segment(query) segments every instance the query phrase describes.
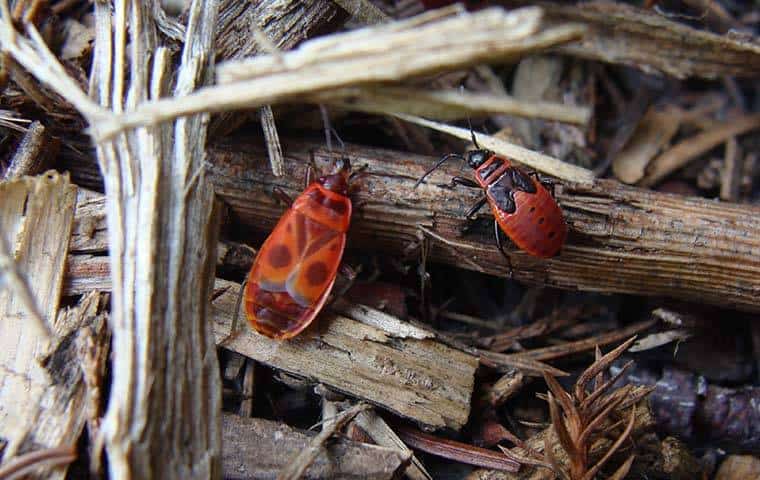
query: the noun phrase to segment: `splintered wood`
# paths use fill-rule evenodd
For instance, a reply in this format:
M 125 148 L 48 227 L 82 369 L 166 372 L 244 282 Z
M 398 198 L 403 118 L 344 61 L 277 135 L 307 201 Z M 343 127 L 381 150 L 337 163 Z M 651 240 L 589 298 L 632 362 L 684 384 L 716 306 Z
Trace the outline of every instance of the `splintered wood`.
M 239 290 L 239 283 L 217 280 L 212 306 L 215 336 L 220 345 L 263 363 L 326 385 L 331 388 L 365 400 L 432 428 L 450 428 L 458 431 L 467 422 L 478 358 L 451 348 L 431 339 L 400 338 L 374 326 L 367 325 L 347 316 L 324 313 L 320 316 L 317 327 L 309 329 L 294 339 L 286 342 L 269 339 L 252 331 L 245 322 L 245 313 L 241 306 L 236 332 L 231 331 L 233 316 Z
M 597 1 L 583 2 L 583 7 L 551 2 L 538 2 L 546 10 L 550 21 L 563 24 L 569 21 L 581 23 L 588 29 L 582 41 L 559 48 L 562 52 L 579 57 L 634 66 L 648 72 L 661 72 L 679 78 L 694 76 L 709 78 L 725 76 L 752 77 L 760 70 L 760 45 L 756 42 L 700 30 L 667 18 L 662 14 L 617 2 Z M 511 4 L 524 5 L 524 0 L 510 0 Z
M 305 42 L 298 49 L 280 54 L 261 55 L 247 60 L 226 62 L 219 65 L 217 85 L 208 86 L 182 98 L 164 98 L 148 102 L 117 118 L 108 118 L 91 126 L 93 135 L 99 139 L 111 138 L 119 132 L 137 126 L 152 125 L 169 119 L 200 112 L 217 112 L 291 101 L 319 92 L 405 79 L 490 61 L 504 62 L 580 38 L 585 29 L 575 24 L 567 24 L 547 29 L 541 29 L 542 10 L 537 8 L 526 8 L 507 12 L 497 7 L 473 13 L 462 12 L 456 9 L 440 10 L 390 24 L 329 35 Z
M 308 446 L 313 435 L 300 432 L 284 424 L 257 418 L 246 418 L 225 413 L 222 417 L 223 463 L 223 477 L 229 479 L 275 478 L 282 469 L 286 467 L 292 458 Z M 303 475 L 304 479 L 350 479 L 389 480 L 396 477 L 409 461 L 410 453 L 395 449 L 344 440 L 338 440 L 325 446 Z
M 15 259 L 31 290 L 32 295 L 53 335 L 49 344 L 42 334 L 31 327 L 30 312 L 22 305 L 14 291 L 7 289 L 0 290 L 0 317 L 3 334 L 0 339 L 0 435 L 6 443 L 3 460 L 4 464 L 17 455 L 45 448 L 75 445 L 90 414 L 87 390 L 82 374 L 84 360 L 82 348 L 86 342 L 91 350 L 100 351 L 106 347 L 104 305 L 100 294 L 93 293 L 83 298 L 78 306 L 59 313 L 59 301 L 76 197 L 76 189 L 65 176 L 47 174 L 36 178 L 24 177 L 16 181 L 0 183 L 0 232 L 12 248 Z M 38 471 L 34 478 L 64 478 L 66 468 L 60 467 L 52 471 Z M 89 384 L 96 387 L 99 379 L 94 377 Z

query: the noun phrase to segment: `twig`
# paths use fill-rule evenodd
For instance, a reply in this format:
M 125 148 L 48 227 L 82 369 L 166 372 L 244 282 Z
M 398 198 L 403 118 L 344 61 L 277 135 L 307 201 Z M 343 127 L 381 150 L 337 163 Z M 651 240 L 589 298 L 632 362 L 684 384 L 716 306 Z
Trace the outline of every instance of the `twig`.
M 384 87 L 356 87 L 332 91 L 314 96 L 313 100 L 328 103 L 348 109 L 388 115 L 405 114 L 445 120 L 460 119 L 479 114 L 504 114 L 530 118 L 537 118 L 584 125 L 590 120 L 591 108 L 543 101 L 532 102 L 519 100 L 504 94 L 495 94 L 475 93 L 447 90 L 433 91 L 403 87 Z
M 371 407 L 368 404 L 360 403 L 343 412 L 323 429 L 319 434 L 315 436 L 307 447 L 301 452 L 284 468 L 280 472 L 277 478 L 279 480 L 296 480 L 302 477 L 304 473 L 309 466 L 318 456 L 323 445 L 331 436 L 359 413 Z
M 274 119 L 274 115 L 271 106 L 265 105 L 258 110 L 267 148 L 268 155 L 273 174 L 277 177 L 284 175 L 284 160 L 281 146 Z
M 218 66 L 218 85 L 206 87 L 180 98 L 167 98 L 146 103 L 117 119 L 111 119 L 92 125 L 93 135 L 100 140 L 108 139 L 124 129 L 158 123 L 169 119 L 200 112 L 215 112 L 237 108 L 248 108 L 282 102 L 308 94 L 362 84 L 400 80 L 405 78 L 467 66 L 483 62 L 509 59 L 578 38 L 584 30 L 574 25 L 564 25 L 538 31 L 542 10 L 535 8 L 520 9 L 508 13 L 496 8 L 440 20 L 431 14 L 375 27 L 321 37 L 304 43 L 297 49 L 278 56 L 265 55 L 242 61 L 231 61 Z
M 647 329 L 654 325 L 659 320 L 653 319 L 637 323 L 623 329 L 577 341 L 549 347 L 535 349 L 518 353 L 506 355 L 507 357 L 524 360 L 530 359 L 540 361 L 545 361 L 592 349 L 598 346 L 602 346 L 622 340 Z
M 594 181 L 593 172 L 578 166 L 572 165 L 554 158 L 505 141 L 494 137 L 477 133 L 476 137 L 478 142 L 481 146 L 508 157 L 533 168 L 561 179 L 575 182 L 584 185 L 591 185 Z M 443 132 L 464 140 L 471 140 L 471 134 L 469 130 L 402 114 L 394 115 L 403 120 Z
M 653 160 L 644 179 L 640 183 L 644 186 L 651 186 L 657 183 L 671 173 L 677 170 L 699 156 L 732 137 L 736 137 L 754 129 L 760 128 L 760 114 L 753 114 L 740 117 L 724 123 L 714 128 L 682 141 Z
M 554 376 L 566 376 L 570 374 L 535 359 L 518 357 L 516 354 L 509 355 L 483 350 L 479 350 L 480 358 L 481 363 L 493 368 L 504 369 L 517 369 L 531 376 L 541 376 L 547 373 Z
M 405 475 L 412 480 L 431 480 L 432 478 L 418 458 L 412 454 L 412 453 L 390 426 L 375 411 L 367 410 L 369 411 L 360 412 L 356 417 L 354 422 L 376 443 L 382 446 L 395 448 L 399 449 L 412 455 L 410 464 L 405 471 Z
M 411 447 L 443 458 L 481 467 L 511 472 L 517 471 L 521 465 L 501 453 L 448 439 L 438 438 L 409 427 L 401 425 L 394 425 L 396 432 L 403 441 Z
M 57 143 L 46 135 L 45 128 L 39 121 L 35 121 L 28 128 L 22 140 L 18 146 L 3 177 L 4 180 L 10 180 L 18 178 L 25 175 L 34 175 L 44 170 L 45 166 L 46 160 L 53 156 L 50 152 L 57 150 L 53 144 Z
M 732 137 L 727 140 L 725 145 L 724 164 L 721 176 L 720 196 L 721 200 L 730 201 L 738 201 L 742 173 L 743 175 L 743 165 L 740 148 L 736 137 Z
M 68 464 L 75 460 L 77 455 L 75 447 L 71 446 L 59 447 L 44 449 L 24 454 L 14 458 L 0 468 L 0 479 L 5 480 L 11 480 L 19 478 L 30 473 L 35 469 L 42 467 L 50 467 Z

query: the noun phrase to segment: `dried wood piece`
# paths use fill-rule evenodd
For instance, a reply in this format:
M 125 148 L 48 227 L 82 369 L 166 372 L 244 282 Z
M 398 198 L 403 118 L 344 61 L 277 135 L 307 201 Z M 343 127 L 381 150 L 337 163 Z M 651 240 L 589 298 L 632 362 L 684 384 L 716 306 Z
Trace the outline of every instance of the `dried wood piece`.
M 218 70 L 218 85 L 204 88 L 181 99 L 162 99 L 148 102 L 118 118 L 108 118 L 91 126 L 93 134 L 99 139 L 111 138 L 120 131 L 136 126 L 147 125 L 194 113 L 255 107 L 282 102 L 320 91 L 391 81 L 468 66 L 488 61 L 506 61 L 576 39 L 584 32 L 577 25 L 565 25 L 539 31 L 542 11 L 534 7 L 507 12 L 495 8 L 441 19 L 435 12 L 410 19 L 323 37 L 306 42 L 297 49 L 283 54 L 259 56 L 243 61 L 232 61 L 221 64 Z
M 55 156 L 58 150 L 59 142 L 46 134 L 44 126 L 39 122 L 35 120 L 28 128 L 10 161 L 10 163 L 3 176 L 3 180 L 13 180 L 25 175 L 35 175 L 41 173 Z
M 739 480 L 756 478 L 760 477 L 760 459 L 751 455 L 730 455 L 722 462 L 714 480 Z
M 718 78 L 722 76 L 756 77 L 760 69 L 760 47 L 757 43 L 714 34 L 703 30 L 699 30 L 669 19 L 652 11 L 610 1 L 592 1 L 583 3 L 583 7 L 550 2 L 538 2 L 545 8 L 550 21 L 562 24 L 569 21 L 582 23 L 588 30 L 581 41 L 561 47 L 560 52 L 610 63 L 630 65 L 648 72 L 660 72 L 680 78 L 696 76 L 706 78 Z M 527 2 L 508 0 L 509 5 L 520 5 Z
M 43 467 L 50 467 L 69 464 L 76 459 L 76 448 L 71 447 L 58 447 L 40 450 L 24 454 L 15 458 L 0 468 L 0 478 L 7 480 L 11 480 L 20 478 L 26 475 L 31 477 L 31 473 L 36 469 Z
M 645 330 L 657 323 L 656 319 L 640 322 L 621 329 L 589 338 L 557 345 L 529 350 L 523 352 L 506 355 L 504 357 L 522 359 L 530 359 L 538 361 L 544 361 L 558 358 L 618 342 L 629 337 Z
M 680 115 L 669 112 L 659 112 L 654 108 L 650 108 L 636 128 L 632 136 L 624 147 L 612 160 L 612 170 L 616 177 L 624 183 L 633 184 L 639 181 L 645 175 L 646 167 L 665 145 L 667 145 L 677 132 L 680 125 Z
M 223 476 L 227 479 L 274 479 L 282 468 L 286 466 L 291 457 L 306 448 L 310 441 L 312 435 L 300 432 L 284 424 L 257 418 L 245 418 L 223 412 L 222 416 L 223 464 Z M 409 455 L 398 450 L 343 440 L 328 443 L 301 478 L 310 479 L 319 479 L 330 478 L 348 480 L 361 478 L 371 480 L 389 480 L 402 470 L 408 461 Z
M 241 394 L 243 399 L 240 404 L 239 413 L 242 416 L 249 417 L 253 416 L 254 410 L 255 365 L 257 365 L 252 360 L 246 359 L 245 364 L 245 368 L 243 377 Z
M 308 445 L 295 455 L 285 465 L 278 475 L 276 480 L 298 480 L 302 477 L 306 470 L 318 456 L 326 441 L 352 419 L 360 412 L 369 408 L 369 405 L 360 403 L 342 412 L 335 418 L 327 420 L 323 425 L 322 431 L 319 434 L 312 438 Z
M 284 172 L 283 168 L 283 155 L 279 137 L 277 131 L 271 106 L 266 106 L 260 107 L 259 112 L 260 120 L 264 134 L 269 159 L 273 174 L 276 176 L 282 176 Z
M 363 399 L 432 428 L 446 427 L 458 430 L 466 423 L 469 413 L 475 372 L 478 362 L 476 357 L 451 348 L 431 339 L 418 340 L 397 337 L 385 330 L 364 324 L 347 317 L 323 312 L 318 321 L 318 327 L 309 329 L 291 341 L 282 342 L 259 335 L 245 325 L 245 311 L 240 307 L 238 333 L 230 332 L 240 284 L 217 279 L 216 291 L 212 304 L 216 339 L 221 346 L 281 370 L 323 383 L 331 388 Z
M 383 12 L 369 0 L 336 0 L 335 2 L 342 8 L 350 13 L 353 18 L 364 24 L 375 24 L 385 22 L 391 20 L 391 18 Z
M 695 158 L 733 137 L 741 135 L 749 131 L 760 128 L 760 114 L 742 116 L 725 122 L 687 139 L 683 140 L 653 160 L 640 184 L 644 186 L 652 186 L 673 172 L 682 167 Z
M 411 455 L 411 462 L 404 472 L 405 475 L 412 480 L 431 480 L 432 478 L 423 465 L 386 422 L 375 411 L 370 410 L 359 413 L 353 422 L 360 427 L 374 442 L 381 446 L 398 449 Z
M 720 199 L 728 201 L 738 201 L 742 173 L 743 175 L 743 165 L 740 148 L 736 137 L 732 137 L 727 140 L 725 148 L 723 172 L 721 176 Z
M 396 430 L 401 439 L 406 443 L 416 449 L 451 460 L 467 464 L 500 471 L 513 472 L 519 470 L 520 465 L 515 461 L 498 452 L 443 438 L 438 438 L 407 426 L 395 425 Z
M 527 376 L 517 369 L 515 369 L 506 373 L 495 382 L 491 387 L 487 389 L 487 396 L 488 400 L 492 405 L 497 406 L 501 405 L 518 392 L 530 381 L 528 376 Z
M 97 144 L 98 161 L 104 175 L 112 279 L 113 381 L 100 439 L 107 449 L 110 475 L 121 478 L 209 478 L 219 476 L 221 468 L 220 420 L 221 390 L 219 371 L 208 319 L 218 228 L 218 212 L 207 176 L 203 174 L 207 116 L 193 116 L 144 130 L 127 132 L 114 141 Z M 148 4 L 137 2 L 95 3 L 96 40 L 92 71 L 93 98 L 116 113 L 133 108 L 136 103 L 168 95 L 185 96 L 209 80 L 217 1 L 195 0 L 189 5 L 188 22 L 179 68 L 173 73 L 168 49 L 158 45 L 158 31 Z M 99 123 L 88 114 L 91 127 Z
M 73 441 L 82 430 L 72 425 L 72 431 L 67 430 L 67 424 L 76 422 L 77 409 L 67 404 L 71 411 L 61 407 L 67 400 L 60 395 L 73 392 L 77 387 L 76 379 L 55 386 L 49 372 L 38 362 L 55 344 L 56 336 L 51 337 L 50 332 L 55 333 L 57 315 L 76 197 L 76 189 L 65 176 L 50 173 L 39 177 L 26 177 L 10 182 L 0 182 L 0 232 L 5 252 L 0 252 L 3 261 L 13 264 L 0 268 L 3 274 L 10 273 L 8 283 L 13 289 L 0 289 L 0 317 L 3 323 L 0 339 L 0 366 L 2 378 L 0 385 L 0 434 L 7 442 L 4 452 L 5 459 L 30 450 L 60 446 L 65 441 Z M 50 422 L 53 431 L 37 432 L 40 417 Z M 36 439 L 40 441 L 26 443 L 26 439 Z M 54 404 L 43 404 L 43 399 Z
M 734 204 L 653 192 L 626 186 L 614 181 L 599 180 L 592 186 L 570 184 L 556 185 L 557 198 L 570 228 L 567 244 L 559 256 L 547 261 L 533 258 L 510 248 L 509 254 L 515 278 L 525 282 L 575 290 L 665 296 L 758 312 L 760 305 L 760 208 L 744 204 Z M 465 214 L 480 194 L 467 189 L 444 189 L 438 186 L 461 174 L 460 164 L 445 166 L 431 175 L 418 189 L 411 189 L 415 182 L 437 159 L 403 152 L 348 145 L 340 155 L 348 155 L 355 165 L 369 165 L 354 200 L 363 204 L 356 212 L 349 235 L 349 243 L 367 248 L 379 248 L 401 256 L 418 240 L 421 226 L 452 243 L 448 245 L 432 240 L 431 259 L 495 275 L 506 276 L 508 269 L 493 239 L 492 221 L 484 233 L 460 234 Z M 274 184 L 293 196 L 302 190 L 310 149 L 316 149 L 317 161 L 331 160 L 334 154 L 320 149 L 321 145 L 289 141 L 285 176 L 277 179 L 272 176 L 262 147 L 245 142 L 231 140 L 209 148 L 210 175 L 218 193 L 244 225 L 267 231 L 280 217 L 284 208 L 272 199 L 270 190 Z M 483 212 L 485 225 L 491 217 Z
M 442 120 L 460 119 L 479 114 L 504 114 L 522 117 L 537 118 L 584 125 L 589 121 L 591 112 L 588 107 L 576 106 L 544 101 L 525 101 L 503 94 L 490 94 L 443 90 L 434 91 L 404 87 L 357 87 L 338 90 L 310 96 L 313 102 L 328 103 L 350 110 L 384 114 L 392 114 L 396 113 L 420 116 Z

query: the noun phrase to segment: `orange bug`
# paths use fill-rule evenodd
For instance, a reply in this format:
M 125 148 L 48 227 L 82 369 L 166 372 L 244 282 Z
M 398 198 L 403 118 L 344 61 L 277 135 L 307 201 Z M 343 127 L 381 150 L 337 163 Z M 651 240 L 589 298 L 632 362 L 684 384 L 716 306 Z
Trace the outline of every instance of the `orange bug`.
M 472 138 L 477 150 L 469 151 L 466 156 L 455 154 L 449 154 L 443 157 L 416 182 L 415 189 L 432 172 L 450 158 L 459 158 L 466 161 L 469 167 L 475 170 L 475 181 L 461 177 L 453 177 L 451 185 L 461 185 L 474 188 L 481 188 L 485 195 L 467 212 L 467 218 L 472 220 L 475 213 L 487 203 L 491 208 L 495 221 L 495 233 L 497 246 L 509 263 L 509 258 L 502 247 L 499 232 L 499 228 L 521 249 L 534 257 L 549 258 L 558 254 L 564 243 L 567 235 L 567 226 L 560 208 L 549 189 L 536 178 L 532 177 L 516 166 L 507 158 L 479 147 L 472 132 Z
M 352 203 L 349 197 L 350 163 L 346 158 L 336 162 L 333 173 L 319 178 L 310 184 L 283 215 L 260 249 L 248 275 L 244 295 L 245 312 L 250 325 L 261 334 L 277 339 L 288 339 L 297 335 L 311 323 L 324 305 L 334 284 L 343 254 L 352 211 Z

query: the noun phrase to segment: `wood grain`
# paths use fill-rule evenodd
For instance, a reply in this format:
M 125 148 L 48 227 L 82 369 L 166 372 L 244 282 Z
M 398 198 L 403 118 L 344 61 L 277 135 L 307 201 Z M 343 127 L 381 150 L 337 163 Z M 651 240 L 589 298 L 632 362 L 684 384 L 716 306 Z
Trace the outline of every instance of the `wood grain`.
M 292 457 L 308 446 L 313 435 L 296 430 L 284 424 L 257 418 L 247 418 L 225 413 L 222 416 L 223 462 L 223 478 L 228 479 L 274 479 Z M 359 479 L 380 480 L 391 480 L 407 464 L 410 454 L 399 450 L 339 439 L 329 443 L 306 471 L 302 479 L 318 479 L 329 478 L 345 480 Z
M 539 260 L 511 248 L 509 253 L 515 278 L 521 281 L 565 289 L 654 296 L 663 296 L 755 312 L 760 311 L 760 207 L 662 193 L 626 186 L 612 180 L 600 180 L 592 185 L 556 184 L 556 194 L 570 228 L 567 243 L 558 258 Z M 509 269 L 494 244 L 490 213 L 482 211 L 485 225 L 482 232 L 461 236 L 465 211 L 478 199 L 478 190 L 441 188 L 454 175 L 470 175 L 456 162 L 435 172 L 416 190 L 411 186 L 436 159 L 402 152 L 351 145 L 334 155 L 348 156 L 355 166 L 368 165 L 367 173 L 359 182 L 355 200 L 358 204 L 349 235 L 349 248 L 379 249 L 397 256 L 413 251 L 422 234 L 418 224 L 453 243 L 449 245 L 431 239 L 433 260 L 494 275 L 506 276 Z M 270 195 L 275 185 L 293 196 L 301 191 L 311 149 L 322 166 L 326 166 L 332 155 L 313 144 L 285 141 L 285 176 L 275 179 L 269 172 L 262 147 L 236 139 L 212 146 L 208 151 L 211 164 L 210 173 L 217 192 L 229 206 L 236 221 L 265 232 L 270 230 L 285 208 Z
M 214 334 L 219 345 L 271 366 L 325 385 L 334 389 L 362 399 L 434 429 L 447 428 L 458 430 L 467 422 L 478 359 L 425 336 L 424 331 L 412 329 L 393 317 L 373 310 L 374 317 L 381 316 L 398 327 L 381 328 L 343 315 L 324 312 L 317 321 L 318 325 L 309 328 L 293 340 L 285 341 L 273 340 L 253 332 L 245 323 L 245 313 L 241 307 L 236 333 L 231 334 L 233 315 L 240 286 L 236 283 L 223 280 L 217 280 L 212 306 Z M 406 330 L 406 336 L 397 333 Z
M 75 444 L 81 433 L 87 417 L 85 386 L 81 373 L 77 341 L 90 335 L 97 339 L 105 327 L 105 317 L 101 314 L 102 306 L 98 293 L 87 296 L 73 309 L 59 312 L 59 304 L 76 198 L 76 189 L 65 176 L 50 173 L 37 177 L 23 177 L 18 180 L 0 183 L 0 231 L 14 248 L 15 258 L 21 274 L 25 276 L 36 304 L 53 334 L 50 344 L 42 334 L 30 327 L 30 314 L 10 289 L 0 289 L 0 316 L 3 333 L 0 337 L 0 436 L 6 443 L 3 455 L 4 463 L 17 455 L 41 449 Z M 63 478 L 67 472 L 64 466 L 56 469 L 36 472 L 32 478 Z

